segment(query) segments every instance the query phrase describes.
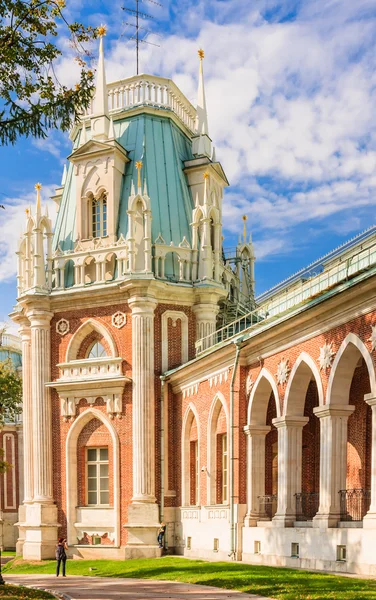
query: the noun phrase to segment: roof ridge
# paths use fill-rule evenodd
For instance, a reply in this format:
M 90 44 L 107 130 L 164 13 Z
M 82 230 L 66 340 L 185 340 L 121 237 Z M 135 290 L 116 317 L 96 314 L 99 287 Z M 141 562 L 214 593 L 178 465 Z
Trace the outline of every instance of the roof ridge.
M 257 295 L 256 300 L 261 299 L 282 286 L 291 280 L 291 284 L 295 278 L 304 273 L 310 268 L 316 265 L 322 263 L 326 259 L 336 254 L 339 250 L 343 249 L 347 246 L 354 242 L 366 234 L 370 234 L 373 230 L 376 231 L 376 225 L 372 225 L 346 241 L 336 247 L 330 251 L 289 276 L 283 280 L 273 286 L 258 296 Z

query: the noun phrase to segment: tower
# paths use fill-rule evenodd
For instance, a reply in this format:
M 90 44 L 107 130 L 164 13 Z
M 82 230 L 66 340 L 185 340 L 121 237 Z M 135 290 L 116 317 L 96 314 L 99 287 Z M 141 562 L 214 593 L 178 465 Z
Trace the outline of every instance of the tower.
M 231 286 L 241 286 L 240 274 L 224 261 L 222 247 L 222 198 L 227 179 L 211 148 L 205 98 L 201 50 L 198 103 L 195 109 L 172 81 L 158 76 L 142 75 L 106 84 L 102 29 L 96 90 L 92 106 L 71 133 L 73 148 L 61 187 L 55 193 L 58 213 L 53 240 L 48 215 L 41 216 L 39 189 L 36 216 L 30 215 L 19 251 L 19 299 L 13 319 L 20 324 L 24 348 L 24 405 L 25 441 L 25 498 L 20 510 L 19 545 L 26 559 L 52 557 L 58 531 L 67 535 L 69 547 L 77 556 L 122 557 L 159 555 L 156 534 L 160 517 L 161 489 L 171 521 L 177 519 L 178 502 L 173 477 L 168 475 L 169 461 L 161 456 L 161 403 L 167 420 L 174 411 L 167 399 L 163 404 L 160 376 L 168 369 L 194 358 L 195 341 L 215 332 L 220 304 L 227 296 Z

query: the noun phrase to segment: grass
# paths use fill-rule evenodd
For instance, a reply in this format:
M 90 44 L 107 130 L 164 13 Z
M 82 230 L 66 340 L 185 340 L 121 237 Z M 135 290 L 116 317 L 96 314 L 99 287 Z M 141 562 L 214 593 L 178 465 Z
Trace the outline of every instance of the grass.
M 72 575 L 135 578 L 167 580 L 208 585 L 271 597 L 279 600 L 376 600 L 376 580 L 358 579 L 298 570 L 222 562 L 207 562 L 174 557 L 164 557 L 159 559 L 142 559 L 122 561 L 98 560 L 99 561 L 72 560 L 67 562 L 67 572 Z M 16 558 L 3 568 L 4 575 L 9 574 L 53 574 L 55 569 L 55 561 L 27 562 Z
M 8 557 L 12 556 L 15 557 L 16 555 L 16 551 L 2 551 L 1 554 L 2 557 Z
M 45 592 L 38 590 L 34 590 L 23 587 L 20 587 L 12 585 L 5 585 L 0 587 L 0 600 L 49 600 L 54 599 L 54 596 Z

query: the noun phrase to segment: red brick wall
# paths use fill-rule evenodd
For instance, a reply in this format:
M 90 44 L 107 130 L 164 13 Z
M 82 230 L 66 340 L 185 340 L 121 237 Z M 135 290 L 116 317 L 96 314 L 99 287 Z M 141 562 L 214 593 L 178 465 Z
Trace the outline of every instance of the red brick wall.
M 275 400 L 273 392 L 272 392 L 269 398 L 266 421 L 266 425 L 271 426 L 271 430 L 267 433 L 265 440 L 265 495 L 273 494 L 277 494 L 278 489 L 276 484 L 275 467 L 276 469 L 275 460 L 275 445 L 278 441 L 278 431 L 272 423 L 272 420 L 277 417 Z
M 309 384 L 306 396 L 304 410 L 304 416 L 309 417 L 309 422 L 303 427 L 302 436 L 302 492 L 319 492 L 320 447 L 320 425 L 319 418 L 314 415 L 313 408 L 318 406 L 319 402 L 317 384 L 312 380 Z
M 370 489 L 371 471 L 371 457 L 372 413 L 371 408 L 364 400 L 364 395 L 370 392 L 370 387 L 367 367 L 363 359 L 361 363 L 355 370 L 350 390 L 350 404 L 355 406 L 355 412 L 349 417 L 348 424 L 347 465 L 347 478 L 346 487 L 350 489 L 355 488 L 363 488 Z

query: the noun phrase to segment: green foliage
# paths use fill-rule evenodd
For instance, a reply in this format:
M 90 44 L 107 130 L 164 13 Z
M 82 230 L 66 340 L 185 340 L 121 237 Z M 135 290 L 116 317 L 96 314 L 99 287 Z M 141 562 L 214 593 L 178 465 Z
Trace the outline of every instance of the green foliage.
M 0 600 L 19 600 L 17 599 L 26 600 L 51 600 L 55 597 L 48 593 L 38 590 L 34 590 L 23 587 L 20 587 L 6 584 L 6 585 L 0 587 Z
M 376 581 L 325 574 L 321 572 L 312 572 L 290 569 L 251 565 L 229 562 L 207 562 L 174 557 L 164 557 L 160 559 L 142 559 L 121 561 L 93 560 L 67 561 L 67 575 L 80 575 L 100 577 L 118 577 L 176 581 L 232 589 L 251 594 L 256 594 L 281 600 L 376 600 Z M 8 563 L 4 568 L 4 572 L 24 574 L 33 573 L 41 575 L 54 573 L 56 561 L 46 561 L 30 563 L 17 559 Z
M 84 44 L 97 36 L 97 30 L 78 23 L 68 23 L 64 15 L 65 0 L 0 0 L 0 144 L 14 144 L 20 135 L 46 138 L 48 128 L 58 128 L 66 132 L 77 119 L 78 112 L 88 107 L 93 93 L 93 73 L 88 67 L 85 60 L 89 55 Z M 55 70 L 57 61 L 63 53 L 57 45 L 57 35 L 69 35 L 71 45 L 75 48 L 76 57 L 81 69 L 80 80 L 74 88 L 68 88 L 58 81 Z
M 22 381 L 19 375 L 15 369 L 10 359 L 4 361 L 0 361 L 0 426 L 3 425 L 6 418 L 11 421 L 15 420 L 17 414 L 22 413 Z M 0 473 L 5 472 L 11 465 L 1 459 L 3 452 L 0 448 Z

